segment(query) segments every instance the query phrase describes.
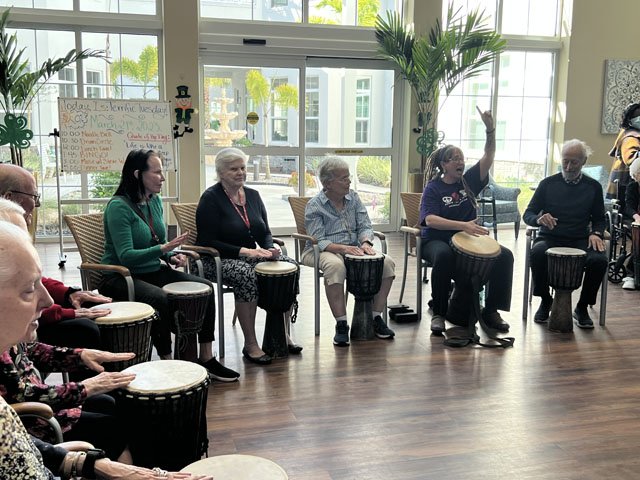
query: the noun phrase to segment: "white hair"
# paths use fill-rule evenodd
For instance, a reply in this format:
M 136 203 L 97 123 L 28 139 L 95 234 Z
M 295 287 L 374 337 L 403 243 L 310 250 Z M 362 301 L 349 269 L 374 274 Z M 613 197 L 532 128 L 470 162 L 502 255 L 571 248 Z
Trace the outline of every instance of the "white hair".
M 630 174 L 633 177 L 637 176 L 640 172 L 640 161 L 637 156 L 636 158 L 632 163 L 629 168 Z
M 27 248 L 34 249 L 30 237 L 26 231 L 10 222 L 6 221 L 0 221 L 0 286 L 13 279 L 13 277 L 20 268 L 15 259 L 16 248 L 21 248 L 22 244 Z
M 20 216 L 24 216 L 25 210 L 18 204 L 5 198 L 0 197 L 0 220 L 12 222 L 11 214 L 16 213 L 20 215 Z
M 317 168 L 317 174 L 323 186 L 334 180 L 334 172 L 338 170 L 349 170 L 348 164 L 342 159 L 338 157 L 328 157 L 319 164 Z
M 564 153 L 566 149 L 578 147 L 582 153 L 582 158 L 586 160 L 592 155 L 593 151 L 584 141 L 577 139 L 571 139 L 564 142 L 562 146 L 561 152 Z
M 215 163 L 216 171 L 219 177 L 225 171 L 229 164 L 230 164 L 237 160 L 243 160 L 246 166 L 249 157 L 243 152 L 239 149 L 230 147 L 220 150 L 217 155 L 216 154 Z

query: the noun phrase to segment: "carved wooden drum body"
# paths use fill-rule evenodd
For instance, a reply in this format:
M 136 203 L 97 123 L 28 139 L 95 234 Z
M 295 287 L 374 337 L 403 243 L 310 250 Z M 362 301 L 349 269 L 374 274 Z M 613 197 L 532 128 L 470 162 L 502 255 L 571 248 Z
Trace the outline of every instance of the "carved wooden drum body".
M 586 252 L 579 249 L 564 247 L 553 247 L 546 250 L 548 273 L 548 283 L 555 290 L 552 308 L 549 316 L 548 327 L 550 331 L 569 332 L 573 330 L 571 299 L 571 292 L 581 286 L 586 258 Z
M 355 300 L 350 336 L 352 340 L 369 340 L 374 338 L 375 334 L 372 316 L 372 299 L 380 291 L 384 266 L 384 255 L 378 252 L 374 255 L 344 255 L 344 260 L 346 271 L 347 290 L 354 296 Z

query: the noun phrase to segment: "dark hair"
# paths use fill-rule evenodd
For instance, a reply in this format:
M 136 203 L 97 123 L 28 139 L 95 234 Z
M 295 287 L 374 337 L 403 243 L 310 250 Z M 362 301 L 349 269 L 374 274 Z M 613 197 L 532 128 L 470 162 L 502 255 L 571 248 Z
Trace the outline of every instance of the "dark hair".
M 436 149 L 428 158 L 425 170 L 424 179 L 424 186 L 442 175 L 443 171 L 441 163 L 450 161 L 455 150 L 461 150 L 459 147 L 449 144 Z M 462 180 L 463 187 L 474 208 L 478 207 L 474 193 L 471 190 L 463 175 Z
M 145 190 L 141 174 L 149 169 L 148 159 L 153 156 L 162 159 L 160 153 L 154 150 L 148 150 L 140 149 L 138 150 L 133 150 L 128 154 L 123 166 L 120 183 L 114 195 L 125 196 L 137 204 L 145 198 Z M 137 178 L 134 174 L 136 170 L 140 171 Z
M 622 119 L 620 127 L 624 129 L 631 128 L 630 121 L 632 117 L 633 112 L 638 108 L 640 108 L 640 103 L 632 103 L 626 107 L 623 113 Z

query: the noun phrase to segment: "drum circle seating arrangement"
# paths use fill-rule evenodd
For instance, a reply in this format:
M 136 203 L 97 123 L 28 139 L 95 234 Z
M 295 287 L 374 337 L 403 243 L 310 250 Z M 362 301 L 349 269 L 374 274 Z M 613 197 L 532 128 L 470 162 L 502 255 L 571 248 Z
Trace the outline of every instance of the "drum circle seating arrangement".
M 212 476 L 216 480 L 287 480 L 288 476 L 284 470 L 274 462 L 267 459 L 251 455 L 233 454 L 212 457 L 198 461 L 185 467 L 180 471 L 183 473 L 190 473 L 194 475 L 203 475 Z
M 269 261 L 258 263 L 255 268 L 259 294 L 258 306 L 267 312 L 262 348 L 265 353 L 275 358 L 289 356 L 285 324 L 283 313 L 289 310 L 296 300 L 299 275 L 299 267 L 295 264 L 282 261 Z
M 171 327 L 175 337 L 175 357 L 195 362 L 197 358 L 197 343 L 195 337 L 201 330 L 208 303 L 212 290 L 209 285 L 198 282 L 185 281 L 170 283 L 164 286 L 163 290 L 167 295 L 170 306 L 174 313 L 174 321 Z
M 380 291 L 384 265 L 384 255 L 379 252 L 374 255 L 352 255 L 348 254 L 343 257 L 346 270 L 347 290 L 354 296 L 355 300 L 350 336 L 352 340 L 368 340 L 374 338 L 375 334 L 372 316 L 372 309 L 371 300 Z
M 153 322 L 158 320 L 157 312 L 149 305 L 139 302 L 114 302 L 97 306 L 93 308 L 111 308 L 111 313 L 104 317 L 99 317 L 94 320 L 100 331 L 102 346 L 105 351 L 117 353 L 126 353 L 132 352 L 137 355 L 130 360 L 115 362 L 104 362 L 105 371 L 120 371 L 130 366 L 150 360 L 152 352 L 152 344 L 151 331 Z
M 172 471 L 177 471 L 186 465 L 200 459 L 208 450 L 206 423 L 206 405 L 209 383 L 208 371 L 195 363 L 178 360 L 163 360 L 143 363 L 127 368 L 124 372 L 137 374 L 135 380 L 127 387 L 116 392 L 119 407 L 123 413 L 124 420 L 129 427 L 129 444 L 135 465 L 151 468 L 158 467 Z
M 571 292 L 581 287 L 586 259 L 586 252 L 580 249 L 564 247 L 553 247 L 546 250 L 548 273 L 548 283 L 555 291 L 552 307 L 549 315 L 548 326 L 549 331 L 564 332 L 571 332 L 573 328 L 571 305 Z

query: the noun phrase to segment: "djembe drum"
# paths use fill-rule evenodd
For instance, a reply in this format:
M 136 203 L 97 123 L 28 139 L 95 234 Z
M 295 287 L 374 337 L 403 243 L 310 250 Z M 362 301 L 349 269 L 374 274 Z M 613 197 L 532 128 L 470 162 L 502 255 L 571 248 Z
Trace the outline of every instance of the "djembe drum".
M 635 287 L 637 290 L 640 286 L 640 223 L 634 221 L 631 226 L 632 246 L 632 258 L 634 269 L 634 279 Z
M 195 475 L 204 475 L 211 476 L 216 480 L 287 480 L 288 476 L 284 470 L 274 462 L 264 458 L 251 455 L 232 454 L 212 457 L 198 461 L 183 468 L 180 472 Z
M 553 247 L 546 250 L 548 273 L 548 283 L 555 291 L 548 322 L 548 330 L 558 332 L 571 332 L 573 328 L 571 302 L 571 292 L 581 286 L 586 258 L 586 252 L 579 249 L 564 247 Z
M 212 288 L 208 284 L 186 281 L 170 283 L 164 286 L 163 290 L 167 295 L 170 307 L 174 312 L 174 322 L 171 329 L 175 334 L 175 350 L 174 357 L 194 362 L 197 360 L 197 349 L 196 334 L 200 332 L 203 322 Z
M 206 425 L 206 404 L 209 382 L 208 372 L 205 368 L 195 363 L 178 360 L 164 360 L 143 363 L 127 368 L 124 372 L 136 374 L 136 378 L 125 388 L 117 391 L 118 407 L 123 413 L 123 418 L 130 427 L 129 436 L 129 445 L 135 465 L 147 467 L 159 467 L 172 471 L 177 471 L 185 465 L 199 460 L 208 448 Z
M 479 294 L 489 277 L 492 267 L 500 254 L 501 248 L 497 241 L 487 235 L 473 236 L 463 232 L 458 232 L 450 238 L 450 245 L 455 254 L 456 264 L 454 279 L 457 287 L 469 291 L 469 297 L 464 296 L 471 299 L 471 317 L 468 322 L 469 328 L 474 328 L 475 324 L 481 317 L 480 311 Z
M 299 267 L 295 264 L 282 261 L 259 262 L 255 267 L 259 294 L 258 306 L 267 312 L 262 348 L 265 353 L 275 358 L 289 356 L 284 317 L 284 313 L 290 309 L 296 299 L 299 271 Z
M 344 255 L 344 262 L 346 270 L 347 290 L 354 296 L 355 301 L 350 333 L 350 339 L 355 340 L 371 340 L 375 335 L 372 314 L 372 299 L 380 291 L 384 264 L 384 255 L 379 253 L 373 255 L 354 255 L 348 254 Z
M 132 365 L 149 361 L 151 357 L 152 349 L 151 331 L 153 322 L 158 319 L 155 309 L 146 303 L 124 301 L 98 305 L 92 308 L 111 308 L 111 313 L 107 316 L 95 318 L 95 322 L 100 331 L 102 347 L 103 350 L 116 353 L 124 353 L 133 352 L 136 356 L 130 360 L 115 362 L 105 362 L 104 367 L 106 371 L 120 371 Z

